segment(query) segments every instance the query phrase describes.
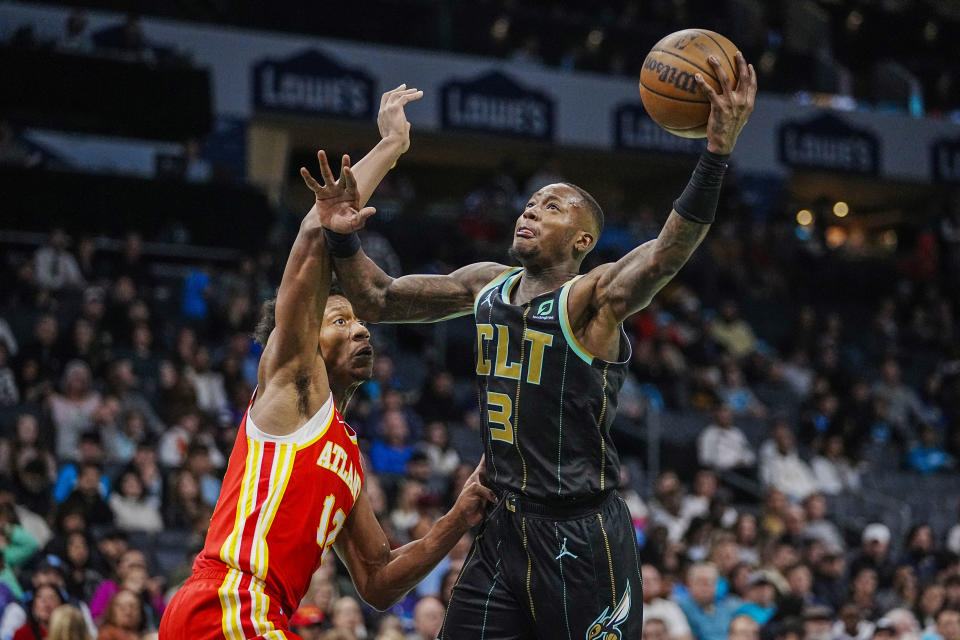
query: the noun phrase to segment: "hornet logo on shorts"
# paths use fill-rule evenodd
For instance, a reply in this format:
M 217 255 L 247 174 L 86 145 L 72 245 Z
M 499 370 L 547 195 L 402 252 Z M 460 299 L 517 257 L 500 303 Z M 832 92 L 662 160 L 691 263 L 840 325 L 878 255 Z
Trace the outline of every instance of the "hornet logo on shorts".
M 585 636 L 586 640 L 622 640 L 620 625 L 626 621 L 629 616 L 631 604 L 629 581 L 623 596 L 614 611 L 608 614 L 610 607 L 606 608 L 588 629 Z

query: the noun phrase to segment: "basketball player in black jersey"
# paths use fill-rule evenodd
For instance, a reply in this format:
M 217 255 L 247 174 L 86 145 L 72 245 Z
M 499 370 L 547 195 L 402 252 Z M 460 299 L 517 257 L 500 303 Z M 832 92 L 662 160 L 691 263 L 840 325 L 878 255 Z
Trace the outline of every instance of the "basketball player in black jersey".
M 487 639 L 614 640 L 640 638 L 642 597 L 636 540 L 627 508 L 615 490 L 620 462 L 609 434 L 631 350 L 621 323 L 640 309 L 677 273 L 703 239 L 713 221 L 727 159 L 753 107 L 756 91 L 755 70 L 737 53 L 739 81 L 735 88 L 717 60 L 710 60 L 723 89 L 717 94 L 698 75 L 698 83 L 711 101 L 706 150 L 658 236 L 619 259 L 578 276 L 581 261 L 595 245 L 604 225 L 600 207 L 588 193 L 572 184 L 551 184 L 534 193 L 517 221 L 511 252 L 522 267 L 510 268 L 494 263 L 471 264 L 450 274 L 389 277 L 362 252 L 357 235 L 325 232 L 338 276 L 359 317 L 375 322 L 430 322 L 474 312 L 477 330 L 476 357 L 488 481 L 502 498 L 484 522 L 455 587 L 440 637 L 444 640 Z M 407 136 L 392 145 L 377 145 L 401 153 L 410 144 Z M 324 227 L 343 229 L 344 225 L 328 219 Z M 303 177 L 313 190 L 319 186 L 307 174 Z

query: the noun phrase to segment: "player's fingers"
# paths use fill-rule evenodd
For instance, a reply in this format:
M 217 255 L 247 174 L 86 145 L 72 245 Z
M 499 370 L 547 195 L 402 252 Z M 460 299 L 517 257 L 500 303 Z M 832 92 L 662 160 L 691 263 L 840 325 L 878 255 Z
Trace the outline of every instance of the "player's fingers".
M 348 154 L 344 154 L 341 161 L 341 168 L 347 167 L 351 167 L 351 162 L 350 158 Z
M 695 80 L 700 88 L 707 96 L 710 101 L 713 102 L 718 98 L 716 92 L 710 84 L 706 82 L 702 74 L 698 73 L 695 76 Z
M 320 150 L 318 153 L 318 161 L 320 165 L 321 176 L 324 182 L 324 186 L 331 186 L 336 182 L 332 173 L 331 168 L 324 150 Z
M 748 67 L 748 97 L 751 101 L 755 98 L 758 88 L 757 77 L 756 72 L 754 67 L 751 63 Z
M 356 179 L 348 163 L 341 169 L 341 181 L 344 189 L 349 192 L 355 191 L 357 187 Z
M 423 97 L 423 92 L 419 90 L 414 92 L 403 95 L 400 101 L 402 106 L 409 102 L 417 100 Z
M 319 184 L 305 167 L 300 167 L 300 173 L 305 183 L 312 191 L 317 192 L 322 188 Z
M 381 95 L 380 108 L 382 110 L 392 92 L 388 91 L 389 92 L 385 92 Z
M 498 502 L 497 496 L 493 491 L 488 488 L 484 487 L 480 485 L 477 490 L 477 491 L 487 502 L 496 503 Z
M 729 94 L 731 90 L 731 85 L 729 76 L 726 71 L 722 66 L 716 56 L 709 56 L 709 62 L 713 67 L 716 75 L 721 85 L 722 93 Z
M 735 56 L 735 62 L 737 69 L 737 89 L 748 86 L 748 78 L 749 74 L 748 70 L 748 66 L 744 57 L 741 52 L 738 51 Z
M 369 206 L 360 210 L 359 213 L 361 220 L 365 220 L 372 216 L 376 213 L 375 207 Z

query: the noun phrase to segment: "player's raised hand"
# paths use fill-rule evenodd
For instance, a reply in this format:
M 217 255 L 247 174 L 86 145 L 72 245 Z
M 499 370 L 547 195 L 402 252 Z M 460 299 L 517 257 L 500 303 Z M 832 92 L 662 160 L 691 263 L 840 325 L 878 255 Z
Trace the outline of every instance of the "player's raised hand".
M 409 147 L 410 142 L 409 135 L 411 125 L 406 119 L 404 107 L 407 103 L 419 99 L 423 96 L 423 92 L 414 88 L 408 89 L 405 83 L 396 88 L 383 94 L 381 100 L 377 121 L 381 137 L 385 140 L 396 140 L 400 146 L 400 153 L 405 152 Z
M 335 181 L 324 150 L 319 150 L 318 157 L 323 185 L 317 182 L 305 167 L 301 167 L 300 172 L 305 184 L 314 192 L 316 199 L 316 209 L 322 226 L 338 233 L 348 234 L 363 228 L 366 219 L 375 213 L 375 209 L 371 207 L 359 208 L 359 194 L 356 180 L 350 167 L 350 159 L 348 155 L 343 155 L 340 179 Z
M 707 147 L 709 151 L 721 154 L 729 154 L 733 149 L 740 132 L 746 123 L 753 109 L 757 90 L 757 78 L 753 65 L 748 65 L 739 51 L 735 57 L 738 76 L 737 86 L 733 87 L 728 74 L 716 57 L 712 56 L 708 59 L 721 85 L 721 93 L 716 92 L 704 79 L 702 75 L 698 73 L 695 78 L 702 91 L 709 97 L 711 104 L 710 113 L 707 124 Z
M 494 493 L 481 483 L 485 475 L 485 455 L 465 483 L 452 509 L 451 513 L 463 521 L 467 526 L 472 527 L 479 523 L 483 518 L 489 503 L 495 503 L 497 499 Z

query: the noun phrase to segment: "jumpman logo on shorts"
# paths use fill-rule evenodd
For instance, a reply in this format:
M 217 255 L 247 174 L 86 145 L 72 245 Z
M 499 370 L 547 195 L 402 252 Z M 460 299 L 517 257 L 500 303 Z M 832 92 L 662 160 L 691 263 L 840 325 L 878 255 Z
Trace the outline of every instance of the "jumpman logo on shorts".
M 571 557 L 574 559 L 578 559 L 578 556 L 572 553 L 567 550 L 567 539 L 565 536 L 563 543 L 561 547 L 560 554 L 554 559 L 559 560 L 566 555 Z

